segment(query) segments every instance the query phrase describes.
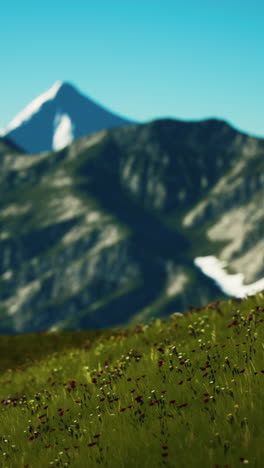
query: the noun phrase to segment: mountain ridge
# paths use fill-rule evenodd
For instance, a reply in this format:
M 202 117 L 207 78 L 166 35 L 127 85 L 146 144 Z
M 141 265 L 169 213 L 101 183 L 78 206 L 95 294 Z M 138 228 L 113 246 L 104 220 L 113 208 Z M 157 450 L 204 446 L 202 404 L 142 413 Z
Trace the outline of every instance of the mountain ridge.
M 53 328 L 71 329 L 104 328 L 142 320 L 146 322 L 152 318 L 186 310 L 191 300 L 199 306 L 225 296 L 212 280 L 204 276 L 194 264 L 195 258 L 213 255 L 228 262 L 228 268 L 245 275 L 246 281 L 256 281 L 264 277 L 264 268 L 255 252 L 262 244 L 264 173 L 263 161 L 264 151 L 263 140 L 252 138 L 233 129 L 226 122 L 216 121 L 188 123 L 165 119 L 114 129 L 105 130 L 78 139 L 59 151 L 33 155 L 19 154 L 13 149 L 3 150 L 0 156 L 0 247 L 3 255 L 0 261 L 0 329 L 10 334 Z M 197 223 L 197 209 L 202 203 L 202 216 Z M 189 226 L 183 222 L 190 218 Z

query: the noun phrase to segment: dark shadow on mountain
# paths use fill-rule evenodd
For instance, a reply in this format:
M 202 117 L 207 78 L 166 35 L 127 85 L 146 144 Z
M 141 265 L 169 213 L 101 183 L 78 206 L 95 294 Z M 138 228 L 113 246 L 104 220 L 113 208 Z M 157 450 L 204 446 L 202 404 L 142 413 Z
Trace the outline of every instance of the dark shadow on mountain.
M 185 253 L 188 248 L 188 241 L 182 236 L 170 230 L 161 224 L 158 217 L 144 209 L 141 204 L 133 199 L 120 184 L 117 170 L 118 148 L 114 141 L 108 140 L 99 153 L 98 157 L 89 159 L 79 165 L 76 175 L 89 178 L 89 182 L 79 184 L 78 189 L 97 200 L 106 211 L 115 216 L 122 223 L 129 227 L 132 233 L 130 240 L 130 250 L 131 258 L 139 265 L 143 278 L 143 285 L 122 297 L 113 299 L 106 307 L 102 307 L 93 315 L 85 314 L 82 320 L 81 314 L 77 313 L 78 321 L 82 328 L 101 328 L 113 326 L 128 320 L 139 310 L 151 303 L 158 297 L 164 287 L 167 277 L 164 262 L 172 259 L 177 263 L 186 263 Z M 96 296 L 101 297 L 100 282 L 92 288 L 96 287 Z

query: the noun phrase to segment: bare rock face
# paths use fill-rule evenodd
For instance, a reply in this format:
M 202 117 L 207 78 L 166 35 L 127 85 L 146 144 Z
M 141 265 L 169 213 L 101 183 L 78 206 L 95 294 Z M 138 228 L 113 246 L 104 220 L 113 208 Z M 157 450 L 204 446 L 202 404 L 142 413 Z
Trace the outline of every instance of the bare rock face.
M 53 153 L 26 154 L 4 137 L 0 141 L 0 333 L 17 333 L 60 328 L 68 329 L 113 327 L 185 311 L 191 303 L 200 306 L 224 296 L 213 283 L 197 271 L 193 263 L 194 258 L 199 255 L 216 253 L 230 264 L 234 271 L 245 273 L 246 281 L 253 281 L 264 275 L 263 264 L 260 259 L 263 251 L 264 140 L 252 138 L 238 132 L 224 122 L 216 120 L 189 123 L 166 119 L 143 124 L 102 131 L 78 139 L 65 148 Z
M 263 207 L 264 197 L 264 140 L 248 137 L 244 142 L 238 153 L 240 157 L 236 162 L 216 183 L 205 198 L 197 203 L 185 216 L 183 220 L 183 226 L 190 228 L 207 225 L 206 236 L 212 242 L 224 242 L 225 246 L 220 250 L 219 258 L 228 262 L 229 266 L 236 272 L 243 272 L 246 283 L 251 283 L 263 277 L 264 273 L 263 249 L 264 215 Z

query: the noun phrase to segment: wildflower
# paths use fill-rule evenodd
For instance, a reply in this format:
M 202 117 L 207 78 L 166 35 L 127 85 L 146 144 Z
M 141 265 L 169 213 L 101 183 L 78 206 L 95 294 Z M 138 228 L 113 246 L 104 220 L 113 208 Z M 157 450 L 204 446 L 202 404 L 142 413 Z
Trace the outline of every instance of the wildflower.
M 141 402 L 143 397 L 144 396 L 138 396 L 134 399 L 138 402 Z
M 93 442 L 88 444 L 86 445 L 90 447 L 96 445 L 98 444 L 96 442 Z

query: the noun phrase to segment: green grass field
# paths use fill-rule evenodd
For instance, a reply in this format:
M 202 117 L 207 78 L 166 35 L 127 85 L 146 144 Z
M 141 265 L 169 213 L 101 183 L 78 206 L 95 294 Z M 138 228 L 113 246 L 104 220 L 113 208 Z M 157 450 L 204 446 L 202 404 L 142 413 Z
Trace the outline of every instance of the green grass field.
M 263 426 L 264 402 L 264 293 L 242 300 L 230 300 L 213 303 L 202 309 L 192 308 L 182 316 L 174 315 L 165 320 L 154 319 L 149 326 L 141 324 L 121 329 L 84 332 L 64 332 L 42 333 L 0 338 L 1 365 L 0 386 L 0 468 L 36 468 L 61 467 L 92 468 L 100 466 L 124 468 L 137 467 L 148 468 L 163 467 L 196 468 L 223 467 L 236 468 L 245 464 L 255 468 L 264 467 L 264 430 Z

